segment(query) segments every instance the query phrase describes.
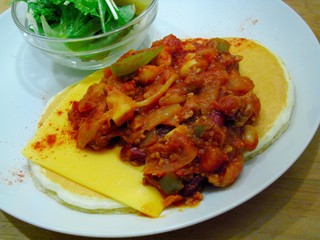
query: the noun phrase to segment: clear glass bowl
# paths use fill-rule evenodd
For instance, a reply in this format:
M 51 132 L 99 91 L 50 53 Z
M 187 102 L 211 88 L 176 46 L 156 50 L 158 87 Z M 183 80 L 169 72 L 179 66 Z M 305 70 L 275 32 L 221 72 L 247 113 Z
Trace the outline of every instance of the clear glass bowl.
M 158 0 L 153 0 L 147 9 L 146 9 L 133 20 L 127 24 L 120 28 L 103 34 L 97 35 L 91 37 L 66 39 L 42 36 L 32 31 L 28 28 L 29 24 L 29 20 L 27 17 L 27 4 L 23 2 L 15 2 L 12 4 L 11 13 L 13 20 L 22 33 L 27 42 L 39 49 L 52 60 L 62 65 L 77 69 L 88 70 L 93 70 L 102 68 L 111 64 L 117 60 L 121 55 L 131 49 L 137 49 L 143 42 L 147 36 L 148 30 L 156 17 L 158 8 Z M 108 43 L 110 40 L 115 38 L 120 39 L 116 42 Z M 86 50 L 81 51 L 78 46 L 85 46 Z M 77 50 L 72 50 L 75 45 Z M 119 38 L 119 35 L 124 37 Z

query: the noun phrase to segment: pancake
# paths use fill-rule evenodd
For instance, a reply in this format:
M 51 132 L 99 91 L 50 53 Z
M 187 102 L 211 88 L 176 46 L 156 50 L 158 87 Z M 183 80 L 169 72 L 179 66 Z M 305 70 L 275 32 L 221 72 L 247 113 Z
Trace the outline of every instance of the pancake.
M 253 80 L 255 87 L 253 91 L 258 97 L 261 103 L 261 109 L 259 118 L 254 124 L 257 130 L 259 138 L 259 143 L 255 150 L 245 153 L 247 160 L 262 152 L 276 140 L 287 128 L 290 122 L 291 115 L 294 105 L 294 87 L 289 75 L 284 65 L 280 59 L 269 51 L 268 49 L 256 42 L 246 39 L 228 39 L 231 44 L 230 52 L 233 54 L 243 56 L 242 60 L 239 64 L 239 70 L 242 75 L 248 76 Z
M 251 158 L 267 149 L 286 129 L 289 124 L 294 101 L 293 85 L 285 68 L 281 61 L 266 48 L 254 41 L 240 38 L 227 38 L 231 46 L 230 51 L 232 54 L 242 56 L 243 58 L 239 65 L 239 70 L 242 75 L 247 76 L 253 80 L 255 86 L 254 92 L 260 100 L 261 104 L 261 110 L 259 118 L 255 124 L 259 138 L 259 143 L 256 149 L 245 154 L 246 159 Z M 116 211 L 127 213 L 135 210 L 121 203 L 109 198 L 105 195 L 91 190 L 64 177 L 34 163 L 30 162 L 30 166 L 32 174 L 37 186 L 43 191 L 53 197 L 62 204 L 77 210 L 94 213 L 104 213 Z M 71 86 L 55 96 L 49 103 L 45 110 L 39 125 L 40 128 L 45 122 L 48 117 L 64 98 L 75 86 Z M 101 70 L 88 77 L 100 79 L 102 75 Z

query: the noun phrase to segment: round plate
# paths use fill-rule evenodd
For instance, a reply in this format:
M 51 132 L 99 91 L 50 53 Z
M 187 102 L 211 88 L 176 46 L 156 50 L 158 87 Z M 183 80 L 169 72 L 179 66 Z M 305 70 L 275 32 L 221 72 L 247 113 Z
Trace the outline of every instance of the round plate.
M 179 229 L 212 218 L 237 206 L 260 192 L 272 183 L 288 169 L 305 149 L 315 132 L 320 122 L 320 103 L 319 98 L 320 80 L 320 48 L 317 40 L 309 28 L 297 14 L 280 0 L 263 1 L 259 0 L 248 1 L 228 0 L 224 1 L 214 0 L 184 0 L 159 0 L 159 12 L 150 32 L 146 45 L 171 33 L 180 38 L 203 37 L 243 37 L 257 40 L 281 58 L 288 70 L 295 87 L 296 101 L 291 123 L 287 131 L 265 152 L 246 163 L 243 173 L 237 182 L 229 188 L 218 190 L 206 191 L 204 199 L 198 207 L 181 209 L 175 208 L 165 210 L 159 218 L 155 219 L 137 215 L 110 215 L 88 214 L 68 209 L 36 189 L 28 172 L 27 161 L 21 154 L 21 150 L 33 134 L 37 126 L 37 122 L 46 103 L 53 95 L 67 86 L 89 74 L 89 72 L 72 70 L 53 63 L 26 43 L 11 19 L 10 10 L 4 12 L 0 17 L 0 27 L 2 31 L 0 38 L 2 48 L 0 57 L 1 69 L 1 92 L 0 97 L 1 123 L 0 149 L 1 153 L 0 166 L 0 207 L 3 211 L 31 224 L 50 230 L 76 235 L 98 237 L 123 237 L 149 235 Z

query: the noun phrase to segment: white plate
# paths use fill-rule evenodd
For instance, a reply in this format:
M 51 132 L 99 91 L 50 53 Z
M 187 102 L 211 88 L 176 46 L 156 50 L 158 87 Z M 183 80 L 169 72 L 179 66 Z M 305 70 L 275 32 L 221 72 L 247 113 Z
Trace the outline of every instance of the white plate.
M 272 183 L 292 165 L 306 147 L 314 134 L 320 122 L 320 103 L 319 99 L 320 81 L 320 52 L 319 43 L 308 27 L 297 14 L 280 0 L 261 1 L 215 0 L 160 0 L 159 13 L 149 34 L 150 40 L 155 40 L 172 33 L 182 38 L 193 37 L 233 36 L 251 38 L 259 41 L 280 57 L 288 68 L 296 90 L 296 103 L 290 127 L 279 140 L 264 153 L 247 163 L 239 180 L 231 187 L 223 190 L 207 192 L 204 199 L 198 207 L 182 210 L 174 209 L 164 211 L 160 218 L 155 219 L 134 215 L 95 215 L 73 211 L 58 204 L 35 188 L 27 171 L 27 160 L 21 156 L 20 150 L 32 135 L 44 106 L 50 97 L 71 83 L 80 79 L 89 73 L 67 69 L 51 62 L 24 42 L 22 37 L 13 23 L 8 10 L 0 16 L 0 40 L 1 52 L 0 56 L 1 90 L 0 98 L 1 122 L 0 149 L 1 153 L 0 166 L 0 206 L 2 210 L 22 220 L 40 227 L 60 232 L 84 236 L 107 237 L 122 237 L 147 235 L 169 231 L 192 225 L 216 216 L 237 206 L 260 192 Z

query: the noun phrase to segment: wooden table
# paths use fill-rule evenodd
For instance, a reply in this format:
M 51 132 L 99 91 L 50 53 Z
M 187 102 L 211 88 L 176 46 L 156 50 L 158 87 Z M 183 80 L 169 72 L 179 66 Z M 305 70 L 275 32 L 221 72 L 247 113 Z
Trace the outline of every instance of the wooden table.
M 136 239 L 152 239 L 157 240 L 180 239 L 186 240 L 191 239 L 262 239 L 266 240 L 271 239 L 288 239 L 292 240 L 311 239 L 320 239 L 320 127 L 311 142 L 304 152 L 292 167 L 280 178 L 265 190 L 250 200 L 238 207 L 226 213 L 207 221 L 197 225 L 176 231 L 149 237 L 133 238 Z M 76 237 L 57 233 L 41 229 L 16 219 L 0 211 L 0 240 L 7 239 L 39 239 L 43 240 L 50 239 L 68 240 L 73 239 L 87 239 L 89 238 Z M 320 42 L 320 0 L 285 0 L 289 5 L 299 13 L 309 25 L 314 32 Z M 7 7 L 6 3 L 9 0 L 0 0 L 0 11 L 4 11 Z

